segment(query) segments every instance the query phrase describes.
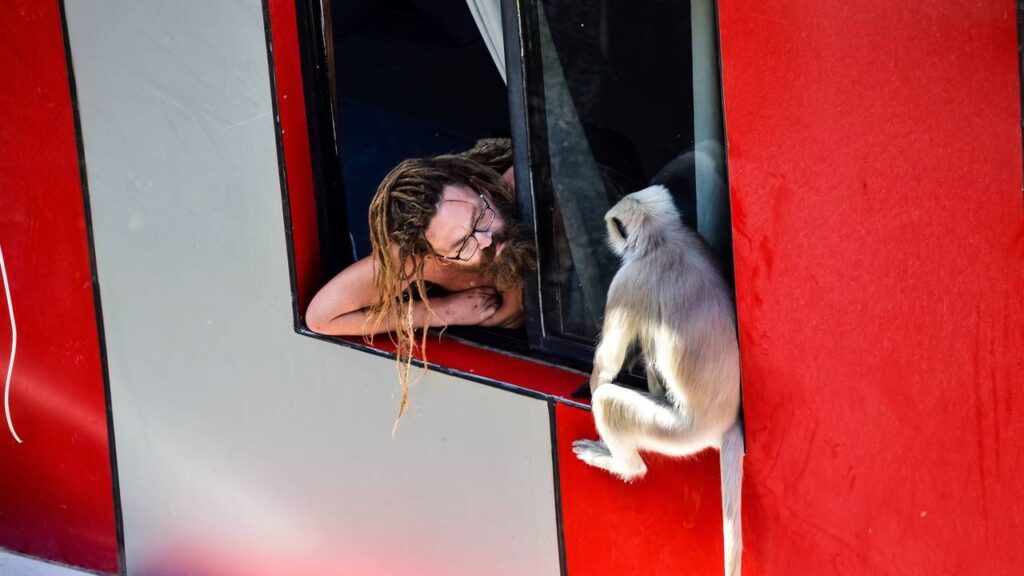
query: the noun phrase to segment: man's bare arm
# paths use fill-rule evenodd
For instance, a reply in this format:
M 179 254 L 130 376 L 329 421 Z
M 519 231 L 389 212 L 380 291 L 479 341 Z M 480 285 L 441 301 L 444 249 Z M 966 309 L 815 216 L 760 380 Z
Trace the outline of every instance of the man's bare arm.
M 366 309 L 374 300 L 374 265 L 372 257 L 366 257 L 342 271 L 323 287 L 315 296 L 307 309 L 306 324 L 312 331 L 327 335 L 366 335 L 390 332 L 397 328 L 397 320 L 392 317 L 367 319 Z M 491 288 L 475 288 L 430 300 L 431 313 L 423 302 L 413 302 L 413 325 L 417 327 L 440 327 L 448 325 L 479 325 L 493 316 L 498 307 L 498 298 Z

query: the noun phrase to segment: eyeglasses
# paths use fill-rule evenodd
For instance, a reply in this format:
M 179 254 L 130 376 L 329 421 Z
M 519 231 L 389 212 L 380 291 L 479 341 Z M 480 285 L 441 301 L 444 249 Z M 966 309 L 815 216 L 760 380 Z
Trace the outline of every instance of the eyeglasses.
M 479 194 L 480 198 L 483 203 L 483 210 L 474 224 L 472 233 L 465 239 L 454 257 L 447 256 L 443 256 L 443 259 L 467 261 L 471 260 L 479 248 L 479 244 L 476 238 L 476 233 L 481 232 L 487 232 L 493 223 L 495 218 L 495 214 L 484 196 Z

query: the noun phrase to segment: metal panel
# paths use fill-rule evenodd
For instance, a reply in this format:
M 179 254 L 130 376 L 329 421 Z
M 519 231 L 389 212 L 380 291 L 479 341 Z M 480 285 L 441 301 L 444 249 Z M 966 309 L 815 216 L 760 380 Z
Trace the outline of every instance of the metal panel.
M 22 556 L 0 552 L 0 574 L 14 576 L 90 576 L 90 573 L 83 572 L 66 567 Z
M 745 568 L 762 575 L 879 574 L 1019 574 L 1024 563 L 1023 428 L 1024 320 L 1024 215 L 1022 200 L 1020 100 L 1013 1 L 936 1 L 926 5 L 882 0 L 855 2 L 722 0 L 720 13 L 723 74 L 735 246 L 736 279 L 748 441 L 744 502 Z
M 0 386 L 5 402 L 0 427 L 0 547 L 96 570 L 117 571 L 118 559 L 105 394 L 83 196 L 59 8 L 57 2 L 0 2 L 3 42 L 0 48 L 0 151 L 0 262 L 4 271 L 0 283 Z M 0 574 L 11 574 L 0 564 Z
M 572 576 L 605 575 L 630 575 L 723 574 L 722 500 L 721 496 L 718 451 L 708 450 L 687 459 L 672 459 L 655 454 L 646 454 L 644 458 L 649 468 L 647 476 L 628 485 L 607 472 L 582 463 L 572 451 L 572 442 L 582 438 L 598 438 L 591 412 L 559 403 L 555 409 L 561 497 L 567 572 Z
M 558 562 L 547 404 L 432 372 L 413 388 L 413 410 L 391 439 L 397 387 L 393 362 L 294 334 L 263 19 L 260 3 L 74 2 L 67 6 L 91 190 L 98 269 L 104 300 L 112 399 L 117 437 L 129 574 L 184 573 L 305 574 L 557 574 Z

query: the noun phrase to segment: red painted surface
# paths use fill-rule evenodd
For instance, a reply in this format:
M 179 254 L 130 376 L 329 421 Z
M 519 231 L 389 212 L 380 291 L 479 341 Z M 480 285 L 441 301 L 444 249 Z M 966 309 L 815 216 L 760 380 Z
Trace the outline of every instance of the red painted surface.
M 118 566 L 106 409 L 81 184 L 58 3 L 23 0 L 0 3 L 0 14 L 5 40 L 0 48 L 0 194 L 0 245 L 5 259 L 18 337 L 10 393 L 11 417 L 23 444 L 17 444 L 1 419 L 0 430 L 0 547 L 89 569 L 114 573 Z M 5 293 L 0 290 L 0 386 L 6 377 L 13 337 Z
M 1024 462 L 1024 428 L 1024 215 L 1020 108 L 1013 1 L 855 2 L 721 0 L 720 22 L 748 446 L 744 507 L 747 575 L 854 574 L 1020 574 L 1024 566 Z
M 718 452 L 711 450 L 685 460 L 674 460 L 645 454 L 648 470 L 647 476 L 632 484 L 627 484 L 603 471 L 586 465 L 576 458 L 570 446 L 575 439 L 598 438 L 591 413 L 571 406 L 556 404 L 556 429 L 567 575 L 571 576 L 682 575 L 720 575 L 723 571 L 722 511 Z
M 292 250 L 297 286 L 296 297 L 299 309 L 303 312 L 322 282 L 319 243 L 307 124 L 296 22 L 296 4 L 294 0 L 269 0 L 270 19 L 277 104 L 281 130 L 289 205 L 291 217 Z
M 517 387 L 583 404 L 589 404 L 589 399 L 572 398 L 572 394 L 589 380 L 589 376 L 558 367 L 528 360 L 441 337 L 428 339 L 426 354 L 429 364 L 487 378 Z M 370 346 L 393 354 L 396 349 L 387 336 L 383 335 L 373 339 Z M 366 344 L 361 337 L 342 338 L 360 344 Z M 422 354 L 416 354 L 416 358 L 422 360 Z M 412 373 L 414 378 L 416 373 L 414 368 Z
M 162 551 L 148 559 L 148 563 L 134 566 L 132 576 L 348 576 L 387 576 L 454 575 L 450 568 L 420 554 L 406 554 L 399 558 L 388 558 L 385 562 L 371 554 L 361 557 L 355 557 L 343 551 L 315 555 L 283 554 L 242 544 L 230 545 L 221 542 L 214 545 L 201 539 L 161 542 Z

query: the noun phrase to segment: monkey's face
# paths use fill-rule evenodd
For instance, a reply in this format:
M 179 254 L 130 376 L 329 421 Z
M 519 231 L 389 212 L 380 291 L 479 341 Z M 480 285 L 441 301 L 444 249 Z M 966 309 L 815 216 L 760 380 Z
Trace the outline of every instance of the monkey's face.
M 621 200 L 606 213 L 605 218 L 606 227 L 608 232 L 608 243 L 610 248 L 620 257 L 624 256 L 629 245 L 630 237 L 629 228 L 627 224 L 631 219 L 631 213 L 634 202 L 627 196 Z

